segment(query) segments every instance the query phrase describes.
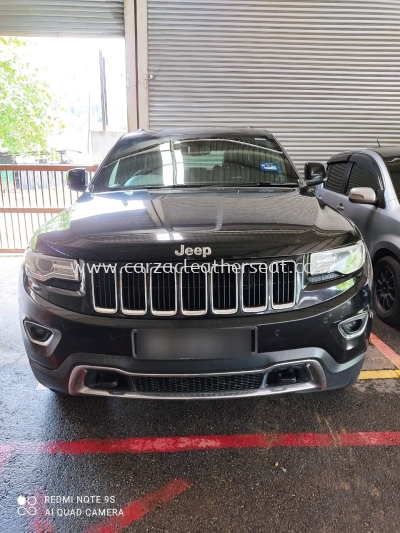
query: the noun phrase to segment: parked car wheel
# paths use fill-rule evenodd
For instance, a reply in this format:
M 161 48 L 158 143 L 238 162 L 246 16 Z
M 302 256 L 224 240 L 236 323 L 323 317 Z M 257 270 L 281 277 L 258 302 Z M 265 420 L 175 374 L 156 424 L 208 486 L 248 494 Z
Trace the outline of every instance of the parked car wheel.
M 386 256 L 378 261 L 374 269 L 374 288 L 373 295 L 375 311 L 380 319 L 388 324 L 393 325 L 400 324 L 400 263 L 395 259 L 389 256 Z

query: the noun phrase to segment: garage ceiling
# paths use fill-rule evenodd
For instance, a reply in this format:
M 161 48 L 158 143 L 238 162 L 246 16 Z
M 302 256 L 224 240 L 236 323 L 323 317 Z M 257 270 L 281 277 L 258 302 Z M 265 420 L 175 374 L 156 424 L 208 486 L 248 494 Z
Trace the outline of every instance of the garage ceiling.
M 117 37 L 124 36 L 124 0 L 0 0 L 0 36 L 56 36 L 65 37 L 69 36 L 78 37 Z

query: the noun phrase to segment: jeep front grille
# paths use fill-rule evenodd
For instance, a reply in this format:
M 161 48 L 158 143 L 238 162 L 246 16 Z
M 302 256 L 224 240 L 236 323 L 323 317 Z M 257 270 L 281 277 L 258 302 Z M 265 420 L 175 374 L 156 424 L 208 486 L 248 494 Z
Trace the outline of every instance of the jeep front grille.
M 135 271 L 134 265 L 125 269 L 123 265 L 118 265 L 116 273 L 106 271 L 102 268 L 94 269 L 92 264 L 92 295 L 94 310 L 99 313 L 116 314 L 120 308 L 121 313 L 127 315 L 138 315 L 173 316 L 177 314 L 202 316 L 210 312 L 215 315 L 243 313 L 252 313 L 291 308 L 295 306 L 296 298 L 296 263 L 292 261 L 277 261 L 267 266 L 262 263 L 249 263 L 243 264 L 240 272 L 234 272 L 225 262 L 225 268 L 217 267 L 213 272 L 193 271 L 189 270 L 179 273 L 165 271 L 161 268 L 153 269 L 147 274 Z

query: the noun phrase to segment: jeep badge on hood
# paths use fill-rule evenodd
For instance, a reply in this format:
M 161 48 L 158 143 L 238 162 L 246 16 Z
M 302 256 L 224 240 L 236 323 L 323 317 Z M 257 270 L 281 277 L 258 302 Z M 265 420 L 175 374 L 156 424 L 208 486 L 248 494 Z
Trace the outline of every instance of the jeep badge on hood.
M 182 244 L 180 250 L 175 250 L 175 255 L 180 256 L 186 255 L 189 256 L 194 255 L 201 256 L 205 258 L 210 255 L 211 255 L 211 248 L 209 247 L 195 247 L 194 249 L 189 247 L 185 248 Z

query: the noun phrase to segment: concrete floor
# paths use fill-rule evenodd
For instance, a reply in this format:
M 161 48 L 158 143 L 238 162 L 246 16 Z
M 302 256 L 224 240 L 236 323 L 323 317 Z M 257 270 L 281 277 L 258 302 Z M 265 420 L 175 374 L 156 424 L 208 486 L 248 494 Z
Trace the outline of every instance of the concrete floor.
M 2 257 L 0 261 L 0 533 L 24 533 L 191 532 L 352 532 L 394 532 L 400 530 L 400 439 L 386 432 L 399 432 L 400 379 L 361 380 L 352 388 L 332 392 L 229 401 L 177 402 L 129 401 L 102 398 L 58 397 L 46 390 L 39 390 L 27 363 L 19 331 L 16 288 L 20 257 Z M 375 319 L 374 332 L 387 344 L 400 354 L 400 333 Z M 396 368 L 378 349 L 371 347 L 365 369 Z M 348 434 L 357 434 L 358 444 L 364 432 L 377 434 L 366 445 L 345 445 Z M 286 445 L 256 445 L 260 438 L 274 437 L 287 433 Z M 99 516 L 107 508 L 124 512 L 118 518 Z M 44 501 L 52 496 L 73 498 L 68 503 Z M 97 502 L 77 503 L 77 497 L 99 497 Z M 395 439 L 390 446 L 377 444 L 382 437 Z M 301 438 L 314 444 L 301 445 Z M 73 511 L 72 516 L 56 516 Z M 325 438 L 330 444 L 322 445 Z

